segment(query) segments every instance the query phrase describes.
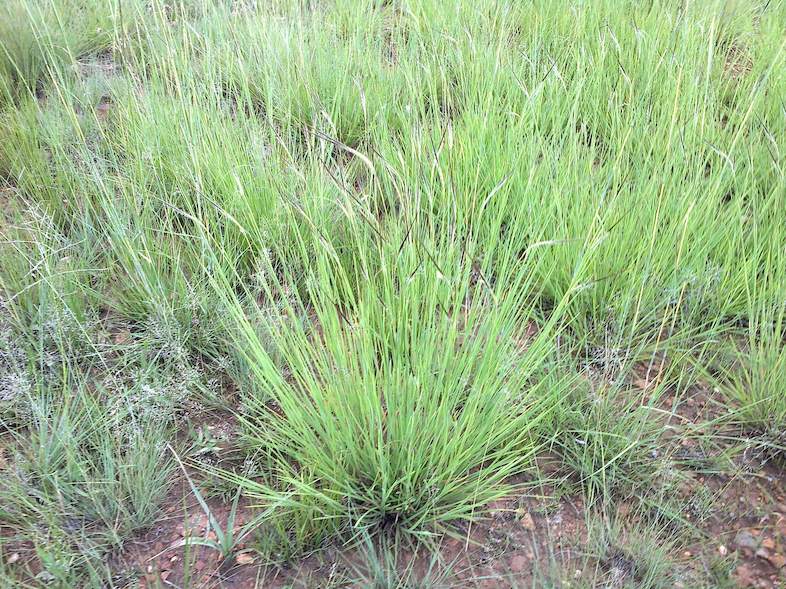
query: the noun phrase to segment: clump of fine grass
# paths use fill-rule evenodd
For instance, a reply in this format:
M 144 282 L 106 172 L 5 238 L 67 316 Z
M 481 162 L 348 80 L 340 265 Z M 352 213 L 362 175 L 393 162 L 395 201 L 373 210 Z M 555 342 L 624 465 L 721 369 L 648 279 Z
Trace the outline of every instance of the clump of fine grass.
M 0 271 L 3 315 L 0 319 L 0 435 L 3 451 L 0 521 L 3 553 L 17 563 L 2 574 L 9 583 L 67 586 L 97 586 L 112 579 L 114 572 L 106 568 L 107 559 L 160 516 L 160 506 L 172 484 L 173 464 L 164 451 L 182 395 L 177 397 L 173 381 L 131 352 L 128 365 L 113 358 L 117 348 L 102 341 L 102 323 L 90 304 L 90 253 L 82 248 L 83 242 L 59 231 L 50 218 L 33 209 L 21 225 L 2 226 L 4 265 Z
M 662 417 L 654 407 L 624 388 L 586 383 L 566 398 L 564 407 L 558 414 L 553 442 L 561 460 L 565 474 L 579 485 L 590 501 L 615 499 L 648 490 L 659 474 L 666 452 L 663 439 L 664 425 Z
M 549 349 L 545 336 L 525 352 L 519 345 L 527 312 L 510 305 L 515 300 L 470 284 L 471 267 L 459 266 L 442 281 L 433 282 L 434 267 L 408 281 L 409 268 L 418 265 L 415 249 L 406 246 L 392 257 L 386 243 L 379 257 L 388 265 L 369 284 L 338 290 L 355 275 L 336 263 L 329 249 L 312 261 L 305 298 L 283 299 L 284 285 L 269 273 L 264 295 L 279 300 L 289 317 L 310 316 L 309 323 L 291 321 L 289 330 L 274 337 L 286 367 L 285 379 L 239 302 L 228 301 L 241 349 L 265 396 L 247 397 L 240 419 L 246 430 L 246 443 L 268 457 L 263 480 L 228 474 L 250 498 L 260 500 L 274 518 L 280 513 L 300 523 L 291 533 L 306 545 L 319 541 L 326 532 L 347 537 L 391 531 L 423 539 L 460 520 L 471 519 L 482 506 L 506 492 L 505 478 L 525 469 L 537 446 L 537 425 L 550 413 L 565 384 L 558 378 L 544 378 L 539 367 Z M 334 303 L 341 292 L 350 294 L 338 311 Z M 527 281 L 525 276 L 512 275 L 511 283 Z
M 711 380 L 727 398 L 731 406 L 733 420 L 738 422 L 749 434 L 753 434 L 755 441 L 767 456 L 783 456 L 786 444 L 783 433 L 786 427 L 786 397 L 783 392 L 786 375 L 786 351 L 785 326 L 786 308 L 781 301 L 765 297 L 759 299 L 761 290 L 750 293 L 751 314 L 747 328 L 741 337 L 732 337 L 728 345 L 731 351 L 721 355 L 716 363 L 717 374 Z M 761 285 L 766 285 L 768 279 L 764 279 Z
M 29 2 L 25 0 L 8 0 L 0 9 L 0 106 L 33 96 L 43 96 L 49 91 L 49 82 L 59 77 L 66 66 L 83 57 L 97 54 L 111 48 L 115 33 L 114 28 L 119 16 L 116 6 L 103 6 L 99 3 L 68 0 L 61 2 Z M 137 13 L 139 2 L 128 2 L 125 10 L 129 20 Z
M 171 422 L 143 415 L 134 404 L 136 391 L 113 391 L 114 398 L 106 399 L 104 391 L 88 388 L 84 372 L 86 365 L 75 365 L 73 356 L 63 355 L 49 368 L 58 378 L 36 372 L 34 368 L 43 350 L 27 349 L 29 383 L 11 406 L 4 405 L 0 414 L 0 433 L 7 456 L 0 488 L 3 508 L 0 512 L 4 548 L 23 564 L 14 569 L 19 581 L 53 582 L 62 586 L 78 585 L 105 577 L 104 562 L 108 554 L 119 549 L 138 531 L 150 525 L 159 514 L 159 506 L 172 484 L 173 464 L 164 454 L 164 442 L 170 434 Z

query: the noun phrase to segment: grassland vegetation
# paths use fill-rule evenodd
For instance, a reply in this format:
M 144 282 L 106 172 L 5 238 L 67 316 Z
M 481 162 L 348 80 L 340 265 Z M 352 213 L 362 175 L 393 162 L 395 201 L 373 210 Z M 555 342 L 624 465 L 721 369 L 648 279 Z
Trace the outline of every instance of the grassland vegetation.
M 232 0 L 7 0 L 0 9 L 0 557 L 0 579 L 21 586 L 126 586 L 139 576 L 122 560 L 131 545 L 188 494 L 207 515 L 214 536 L 186 547 L 213 546 L 227 559 L 251 552 L 270 565 L 290 564 L 328 545 L 358 547 L 366 562 L 346 575 L 360 586 L 408 587 L 417 571 L 397 566 L 398 545 L 433 550 L 488 518 L 494 503 L 545 484 L 585 498 L 588 531 L 581 563 L 547 559 L 533 574 L 532 586 L 548 586 L 579 565 L 589 586 L 665 587 L 712 582 L 710 572 L 687 581 L 673 555 L 703 536 L 696 518 L 720 498 L 707 489 L 705 507 L 673 500 L 692 469 L 728 475 L 753 447 L 760 464 L 783 466 L 786 423 L 786 41 L 786 1 L 707 2 L 390 0 Z M 253 513 L 241 535 L 212 518 L 216 500 Z M 714 412 L 709 423 L 680 417 L 697 387 L 712 394 Z M 441 562 L 420 575 L 422 583 L 444 583 L 452 568 Z M 622 504 L 634 506 L 635 517 L 609 515 Z M 550 476 L 537 466 L 544 456 L 557 465 Z

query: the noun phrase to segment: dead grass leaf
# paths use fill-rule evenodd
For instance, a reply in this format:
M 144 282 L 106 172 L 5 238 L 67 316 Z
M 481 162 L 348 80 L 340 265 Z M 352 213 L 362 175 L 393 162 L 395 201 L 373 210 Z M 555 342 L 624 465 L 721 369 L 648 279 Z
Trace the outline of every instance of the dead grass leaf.
M 748 74 L 752 69 L 753 65 L 753 61 L 747 49 L 739 43 L 734 42 L 731 46 L 726 54 L 724 66 L 724 71 L 726 75 L 733 79 L 738 79 Z

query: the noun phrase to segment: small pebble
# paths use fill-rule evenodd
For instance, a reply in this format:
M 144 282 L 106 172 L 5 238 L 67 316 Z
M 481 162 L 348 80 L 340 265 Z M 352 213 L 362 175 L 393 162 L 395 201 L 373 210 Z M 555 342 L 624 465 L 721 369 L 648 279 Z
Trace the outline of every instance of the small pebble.
M 749 532 L 744 530 L 741 530 L 737 532 L 734 540 L 734 544 L 739 548 L 753 550 L 757 549 L 758 543 L 755 537 Z

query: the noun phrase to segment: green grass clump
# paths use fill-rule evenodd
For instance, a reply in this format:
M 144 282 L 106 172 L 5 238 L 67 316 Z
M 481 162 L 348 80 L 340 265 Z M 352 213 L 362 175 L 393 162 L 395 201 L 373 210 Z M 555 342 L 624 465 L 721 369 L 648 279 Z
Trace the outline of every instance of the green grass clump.
M 750 311 L 746 327 L 731 336 L 727 346 L 722 349 L 714 366 L 715 372 L 712 380 L 729 401 L 732 413 L 732 419 L 736 421 L 761 444 L 766 454 L 782 457 L 786 446 L 784 435 L 786 424 L 786 395 L 783 390 L 786 374 L 786 356 L 785 333 L 786 307 L 783 303 L 783 292 L 777 297 L 770 297 L 762 294 L 772 276 L 770 272 L 766 272 L 755 289 L 748 294 Z M 773 266 L 781 263 L 779 257 L 768 261 Z M 765 266 L 765 271 L 771 266 Z
M 504 479 L 525 467 L 537 445 L 539 423 L 548 416 L 567 385 L 558 378 L 543 378 L 541 366 L 549 348 L 545 335 L 528 350 L 521 350 L 522 327 L 531 311 L 517 308 L 515 290 L 505 293 L 470 287 L 471 267 L 454 265 L 453 275 L 434 280 L 435 266 L 412 278 L 410 269 L 418 264 L 413 248 L 406 246 L 393 257 L 384 250 L 377 276 L 336 309 L 339 283 L 352 279 L 342 266 L 330 264 L 333 252 L 319 253 L 306 285 L 319 285 L 320 291 L 308 289 L 309 302 L 281 300 L 290 319 L 287 332 L 275 337 L 279 355 L 284 358 L 285 380 L 239 302 L 229 307 L 237 324 L 238 344 L 266 395 L 246 398 L 242 419 L 250 444 L 270 452 L 268 468 L 276 484 L 238 478 L 251 497 L 309 514 L 308 521 L 319 522 L 318 529 L 355 534 L 394 527 L 415 536 L 431 533 L 451 522 L 474 517 L 476 510 L 505 492 Z M 270 297 L 284 297 L 280 285 L 266 284 Z M 513 285 L 520 276 L 503 283 Z
M 2 42 L 0 49 L 0 104 L 21 100 L 30 95 L 46 95 L 49 91 L 49 84 L 63 75 L 64 71 L 79 60 L 110 51 L 116 38 L 118 22 L 122 25 L 123 11 L 111 3 L 89 2 L 74 0 L 31 2 L 24 0 L 9 0 L 0 7 L 0 35 Z M 138 10 L 141 3 L 135 1 L 126 3 L 125 11 L 129 20 Z
M 740 405 L 740 416 L 744 423 L 771 435 L 777 440 L 781 438 L 786 424 L 786 403 L 783 392 L 784 380 L 786 376 L 786 350 L 784 350 L 782 333 L 783 311 L 778 314 L 775 325 L 764 327 L 756 339 L 752 339 L 745 350 L 736 349 L 737 358 L 740 363 L 738 370 L 730 373 L 723 389 Z
M 567 399 L 565 410 L 559 413 L 558 434 L 556 448 L 567 471 L 592 499 L 610 499 L 649 488 L 659 473 L 655 465 L 662 461 L 662 426 L 653 408 L 639 404 L 640 399 L 631 400 L 619 390 L 604 388 L 600 390 L 583 391 Z

